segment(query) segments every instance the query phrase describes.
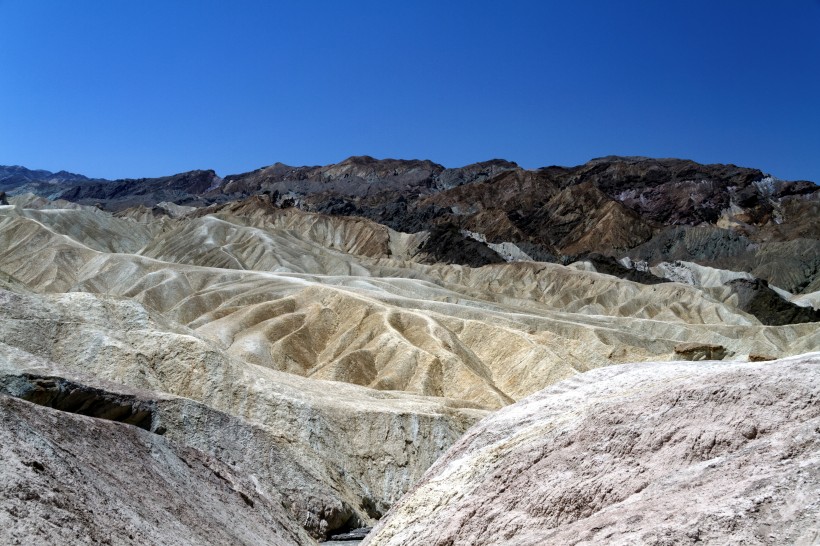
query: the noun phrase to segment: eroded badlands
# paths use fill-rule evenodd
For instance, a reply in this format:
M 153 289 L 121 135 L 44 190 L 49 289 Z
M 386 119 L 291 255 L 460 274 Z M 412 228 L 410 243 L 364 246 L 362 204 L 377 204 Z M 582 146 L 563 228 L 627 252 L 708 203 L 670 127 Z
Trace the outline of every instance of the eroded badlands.
M 452 170 L 427 162 L 351 158 L 332 167 L 294 168 L 280 165 L 223 179 L 206 170 L 144 181 L 33 181 L 1 185 L 7 205 L 0 205 L 0 432 L 3 462 L 0 496 L 0 541 L 135 544 L 305 544 L 358 527 L 377 525 L 370 544 L 458 544 L 731 542 L 812 543 L 818 536 L 818 380 L 820 260 L 816 215 L 820 195 L 810 183 L 778 181 L 752 169 L 640 158 L 604 158 L 579 167 L 528 171 L 498 160 Z

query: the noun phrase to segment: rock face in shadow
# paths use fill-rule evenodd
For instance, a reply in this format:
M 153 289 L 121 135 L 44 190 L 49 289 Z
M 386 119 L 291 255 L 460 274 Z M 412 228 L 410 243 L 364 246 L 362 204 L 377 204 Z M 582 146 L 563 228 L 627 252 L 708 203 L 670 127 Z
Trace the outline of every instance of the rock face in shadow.
M 727 350 L 723 347 L 719 345 L 692 343 L 686 343 L 675 346 L 676 359 L 693 361 L 716 360 L 721 360 L 727 356 Z
M 259 493 L 252 479 L 239 474 L 230 466 L 200 451 L 174 444 L 163 437 L 125 424 L 50 409 L 0 394 L 0 542 L 7 544 L 247 544 L 304 545 L 315 543 L 292 519 L 280 499 Z
M 712 226 L 699 226 L 691 228 L 676 226 L 663 230 L 654 238 L 624 253 L 634 260 L 641 260 L 653 265 L 663 262 L 681 261 L 692 262 L 705 266 L 749 273 L 753 276 L 793 293 L 808 293 L 820 289 L 818 274 L 820 270 L 820 229 L 810 229 L 810 236 L 790 240 L 758 242 L 740 232 Z M 796 221 L 801 222 L 802 218 L 813 221 L 813 215 L 800 216 Z
M 743 279 L 737 279 L 727 283 L 739 299 L 737 307 L 757 317 L 765 325 L 777 325 L 820 322 L 820 311 L 807 307 L 798 306 L 785 300 L 768 286 L 767 282 L 756 279 L 752 281 Z
M 649 272 L 633 268 L 627 268 L 614 258 L 596 253 L 592 253 L 586 255 L 577 257 L 577 261 L 581 261 L 590 263 L 595 271 L 631 281 L 647 285 L 658 284 L 670 281 Z
M 772 362 L 750 363 L 652 363 L 623 365 L 590 372 L 556 385 L 491 415 L 467 433 L 382 520 L 364 542 L 367 546 L 450 544 L 493 545 L 585 544 L 814 544 L 820 536 L 820 352 Z
M 40 376 L 35 374 L 25 373 L 19 376 L 9 377 L 0 377 L 0 393 L 8 394 L 35 404 L 66 412 L 129 424 L 161 435 L 165 432 L 164 427 L 154 425 L 155 403 L 129 395 L 123 395 L 77 383 L 61 377 Z
M 419 250 L 422 262 L 427 263 L 463 264 L 472 267 L 479 267 L 494 263 L 504 263 L 504 259 L 485 244 L 466 237 L 453 225 L 440 225 L 433 228 Z

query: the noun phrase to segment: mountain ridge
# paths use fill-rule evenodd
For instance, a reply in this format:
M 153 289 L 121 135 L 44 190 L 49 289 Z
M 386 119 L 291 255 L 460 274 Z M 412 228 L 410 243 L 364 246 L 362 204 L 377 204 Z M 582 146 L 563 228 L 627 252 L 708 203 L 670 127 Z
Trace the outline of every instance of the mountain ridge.
M 274 208 L 292 208 L 333 216 L 365 218 L 406 234 L 430 233 L 426 251 L 432 262 L 477 266 L 519 259 L 564 263 L 581 260 L 590 253 L 654 265 L 681 260 L 719 268 L 736 267 L 788 291 L 808 293 L 820 290 L 820 187 L 809 181 L 782 181 L 759 170 L 727 164 L 700 164 L 690 160 L 633 156 L 605 156 L 574 167 L 552 166 L 530 171 L 501 158 L 450 169 L 428 160 L 376 159 L 369 156 L 353 156 L 333 165 L 296 167 L 279 163 L 221 179 L 213 170 L 198 170 L 159 178 L 55 183 L 31 181 L 6 191 L 10 196 L 28 191 L 52 200 L 60 199 L 128 215 L 135 206 L 161 213 L 157 206 L 165 202 L 184 207 L 203 207 L 241 201 L 252 196 L 263 196 Z M 792 264 L 787 269 L 777 266 L 785 260 Z

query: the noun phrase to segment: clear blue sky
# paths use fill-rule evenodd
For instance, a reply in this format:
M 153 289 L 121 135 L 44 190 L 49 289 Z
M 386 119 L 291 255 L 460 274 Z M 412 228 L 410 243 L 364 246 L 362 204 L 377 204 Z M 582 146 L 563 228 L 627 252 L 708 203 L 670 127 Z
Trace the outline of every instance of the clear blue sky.
M 450 167 L 502 156 L 530 169 L 551 164 L 572 165 L 607 154 L 679 157 L 757 167 L 783 178 L 820 180 L 820 0 L 662 0 L 466 1 L 232 1 L 0 0 L 0 162 L 111 178 L 154 176 L 198 168 L 214 168 L 221 175 L 246 171 L 278 161 L 296 165 L 333 163 L 352 155 L 431 159 Z

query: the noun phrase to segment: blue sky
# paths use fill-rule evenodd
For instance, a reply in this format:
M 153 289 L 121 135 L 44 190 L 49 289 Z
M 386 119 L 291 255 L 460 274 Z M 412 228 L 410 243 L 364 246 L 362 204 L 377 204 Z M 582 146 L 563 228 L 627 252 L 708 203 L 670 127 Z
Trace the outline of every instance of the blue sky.
M 820 0 L 764 1 L 747 0 L 497 1 L 309 1 L 277 2 L 0 0 L 0 162 L 111 178 L 156 176 L 198 168 L 213 168 L 221 175 L 242 172 L 279 161 L 296 165 L 333 163 L 352 155 L 430 159 L 451 167 L 502 156 L 530 169 L 553 164 L 572 165 L 607 154 L 679 157 L 756 167 L 783 178 L 820 180 Z

